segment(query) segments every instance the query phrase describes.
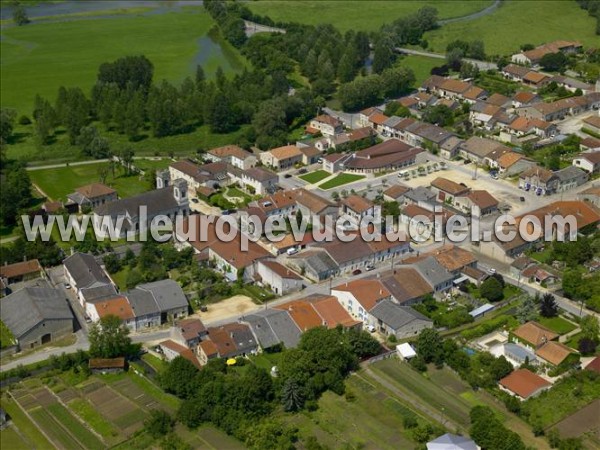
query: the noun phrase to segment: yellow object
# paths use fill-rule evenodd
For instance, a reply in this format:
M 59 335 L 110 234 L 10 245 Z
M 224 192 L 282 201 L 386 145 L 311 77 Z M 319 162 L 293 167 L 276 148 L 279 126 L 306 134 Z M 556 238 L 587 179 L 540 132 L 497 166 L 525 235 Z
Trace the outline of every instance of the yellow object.
M 236 364 L 236 359 L 232 358 L 231 358 L 227 360 L 226 363 L 229 366 L 231 366 Z

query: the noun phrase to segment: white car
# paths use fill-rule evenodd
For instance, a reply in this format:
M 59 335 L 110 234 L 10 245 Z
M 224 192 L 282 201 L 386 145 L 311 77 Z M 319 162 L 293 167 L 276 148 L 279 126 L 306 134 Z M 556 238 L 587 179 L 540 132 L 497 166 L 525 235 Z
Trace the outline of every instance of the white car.
M 376 270 L 374 269 L 376 268 L 372 265 L 367 265 L 369 266 L 366 266 L 365 270 L 368 271 Z
M 367 330 L 372 333 L 376 331 L 376 328 L 374 326 L 370 325 L 368 327 L 367 325 Z

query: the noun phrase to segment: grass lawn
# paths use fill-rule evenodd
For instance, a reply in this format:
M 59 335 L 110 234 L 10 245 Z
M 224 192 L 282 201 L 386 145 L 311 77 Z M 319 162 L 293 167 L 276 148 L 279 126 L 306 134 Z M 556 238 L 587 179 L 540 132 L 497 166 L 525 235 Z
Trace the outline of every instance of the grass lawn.
M 426 33 L 424 37 L 429 43 L 429 49 L 438 52 L 444 52 L 448 43 L 457 39 L 467 40 L 474 39 L 480 39 L 484 42 L 486 53 L 490 55 L 516 53 L 519 49 L 520 45 L 528 43 L 536 45 L 555 40 L 573 40 L 581 42 L 585 47 L 598 47 L 598 37 L 594 34 L 596 25 L 595 18 L 591 17 L 573 1 L 555 1 L 541 0 L 537 1 L 523 0 L 507 0 L 495 11 L 491 14 L 472 20 L 444 25 L 438 29 Z M 449 2 L 449 4 L 458 6 L 456 2 Z
M 115 282 L 121 291 L 123 291 L 127 290 L 126 281 L 129 271 L 130 270 L 128 265 L 122 268 L 122 269 L 115 273 L 110 275 L 111 279 Z
M 317 171 L 309 173 L 299 176 L 299 178 L 311 184 L 315 184 L 326 178 L 331 175 L 330 173 L 324 170 L 317 170 Z
M 4 439 L 4 431 L 0 434 L 3 448 L 30 448 L 34 447 L 42 449 L 54 448 L 37 427 L 23 412 L 13 400 L 2 397 L 1 405 L 9 415 L 21 434 L 25 437 L 29 445 L 26 447 L 16 447 L 6 446 Z
M 168 168 L 173 161 L 169 158 L 162 158 L 158 159 L 138 159 L 133 162 L 136 168 L 142 171 L 153 170 L 159 170 Z
M 36 422 L 52 440 L 69 449 L 78 449 L 83 448 L 78 443 L 60 424 L 52 414 L 42 407 L 39 407 L 34 410 L 30 411 L 30 414 Z
M 549 318 L 542 317 L 538 320 L 540 324 L 560 335 L 568 333 L 572 331 L 577 328 L 577 326 L 561 317 L 556 317 Z
M 422 56 L 409 55 L 403 57 L 398 61 L 397 65 L 403 67 L 410 68 L 414 73 L 416 79 L 414 85 L 419 86 L 431 76 L 431 69 L 444 64 L 446 60 Z
M 291 0 L 267 1 L 260 1 L 248 2 L 247 6 L 255 13 L 268 16 L 275 21 L 296 22 L 315 25 L 324 23 L 332 24 L 342 32 L 353 30 L 376 31 L 385 23 L 389 23 L 396 19 L 415 12 L 425 6 L 432 6 L 437 9 L 440 18 L 451 18 L 464 16 L 481 10 L 491 5 L 493 1 L 482 1 L 478 0 L 458 2 L 440 1 L 413 1 L 409 2 L 372 0 L 354 0 L 341 2 L 328 0 L 317 0 L 301 1 Z
M 0 442 L 3 448 L 12 449 L 28 448 L 29 447 L 27 443 L 17 432 L 14 427 L 9 426 L 4 429 L 0 431 Z
M 334 188 L 350 183 L 366 178 L 364 175 L 360 175 L 345 173 L 341 173 L 334 178 L 327 181 L 318 186 L 321 189 L 326 190 Z
M 243 126 L 239 130 L 224 134 L 215 134 L 211 133 L 208 126 L 202 126 L 189 133 L 158 138 L 153 137 L 151 130 L 144 130 L 140 141 L 132 142 L 125 136 L 112 131 L 106 131 L 102 125 L 95 123 L 101 134 L 108 139 L 112 149 L 132 148 L 137 156 L 164 156 L 172 152 L 176 155 L 181 156 L 195 155 L 198 147 L 212 148 L 234 143 L 247 127 Z M 86 160 L 90 158 L 82 154 L 79 147 L 70 145 L 68 139 L 63 130 L 59 130 L 56 141 L 50 145 L 42 147 L 38 146 L 35 142 L 33 127 L 29 126 L 17 126 L 15 130 L 16 140 L 12 143 L 6 146 L 8 158 L 26 161 L 32 165 L 38 165 Z
M 161 372 L 168 367 L 168 362 L 165 361 L 149 353 L 145 353 L 147 354 L 142 355 L 141 359 L 146 363 L 152 367 L 155 371 L 159 373 Z
M 144 15 L 136 14 L 50 23 L 34 22 L 25 27 L 13 27 L 2 30 L 2 40 L 0 44 L 2 84 L 1 88 L 2 106 L 16 108 L 19 114 L 30 115 L 35 95 L 39 94 L 54 101 L 59 86 L 80 86 L 86 93 L 94 83 L 99 65 L 126 55 L 145 55 L 153 62 L 155 70 L 154 79 L 158 81 L 165 79 L 178 83 L 188 75 L 193 75 L 196 65 L 202 64 L 207 74 L 213 74 L 219 65 L 228 72 L 242 68 L 245 64 L 241 56 L 226 47 L 222 48 L 216 37 L 207 35 L 215 23 L 201 7 L 186 7 L 184 11 Z
M 89 164 L 48 169 L 43 169 L 30 171 L 29 175 L 33 183 L 37 185 L 47 196 L 54 200 L 61 199 L 65 200 L 67 195 L 72 192 L 77 188 L 84 185 L 100 181 L 98 173 L 100 167 L 107 166 L 108 162 L 98 164 Z M 138 175 L 126 176 L 122 175 L 121 168 L 117 168 L 115 179 L 110 172 L 106 180 L 106 184 L 116 189 L 120 197 L 129 197 L 145 191 L 149 189 L 144 180 L 140 180 Z
M 14 344 L 14 338 L 11 332 L 1 320 L 0 322 L 0 348 L 3 348 L 8 347 Z

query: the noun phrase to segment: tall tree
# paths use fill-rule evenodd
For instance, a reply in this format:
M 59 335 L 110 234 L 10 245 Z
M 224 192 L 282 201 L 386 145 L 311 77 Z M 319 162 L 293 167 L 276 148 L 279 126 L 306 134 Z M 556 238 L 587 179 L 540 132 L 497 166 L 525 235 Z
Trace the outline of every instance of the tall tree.
M 540 304 L 540 315 L 543 317 L 554 317 L 558 315 L 558 305 L 556 304 L 555 297 L 551 294 L 547 293 L 542 296 Z
M 108 315 L 100 319 L 100 321 L 93 324 L 89 332 L 89 337 L 90 347 L 89 352 L 91 357 L 108 358 L 112 358 L 126 356 L 131 352 L 131 340 L 129 336 L 129 329 L 122 322 L 120 318 L 114 315 Z
M 283 404 L 285 411 L 297 411 L 303 408 L 305 399 L 305 396 L 303 392 L 301 387 L 296 380 L 292 378 L 288 378 L 284 383 L 281 395 Z
M 388 37 L 383 36 L 375 44 L 373 60 L 372 69 L 374 73 L 381 73 L 386 69 L 392 66 L 395 60 L 395 55 L 393 47 L 393 41 Z
M 22 26 L 30 23 L 29 18 L 24 6 L 19 1 L 15 1 L 12 3 L 13 11 L 13 20 L 18 26 Z

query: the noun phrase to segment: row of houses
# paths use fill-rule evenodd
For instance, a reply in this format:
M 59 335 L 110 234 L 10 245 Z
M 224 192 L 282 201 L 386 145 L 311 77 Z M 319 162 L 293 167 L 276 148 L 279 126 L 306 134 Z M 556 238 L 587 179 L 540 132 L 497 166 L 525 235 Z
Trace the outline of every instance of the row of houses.
M 150 327 L 154 327 L 187 316 L 189 311 L 189 306 L 186 296 L 178 283 L 173 280 L 167 279 L 139 285 L 129 291 L 120 293 L 112 280 L 92 255 L 83 253 L 74 253 L 63 261 L 64 275 L 67 285 L 73 291 L 89 319 L 95 322 L 108 315 L 117 315 L 131 330 L 140 330 Z

